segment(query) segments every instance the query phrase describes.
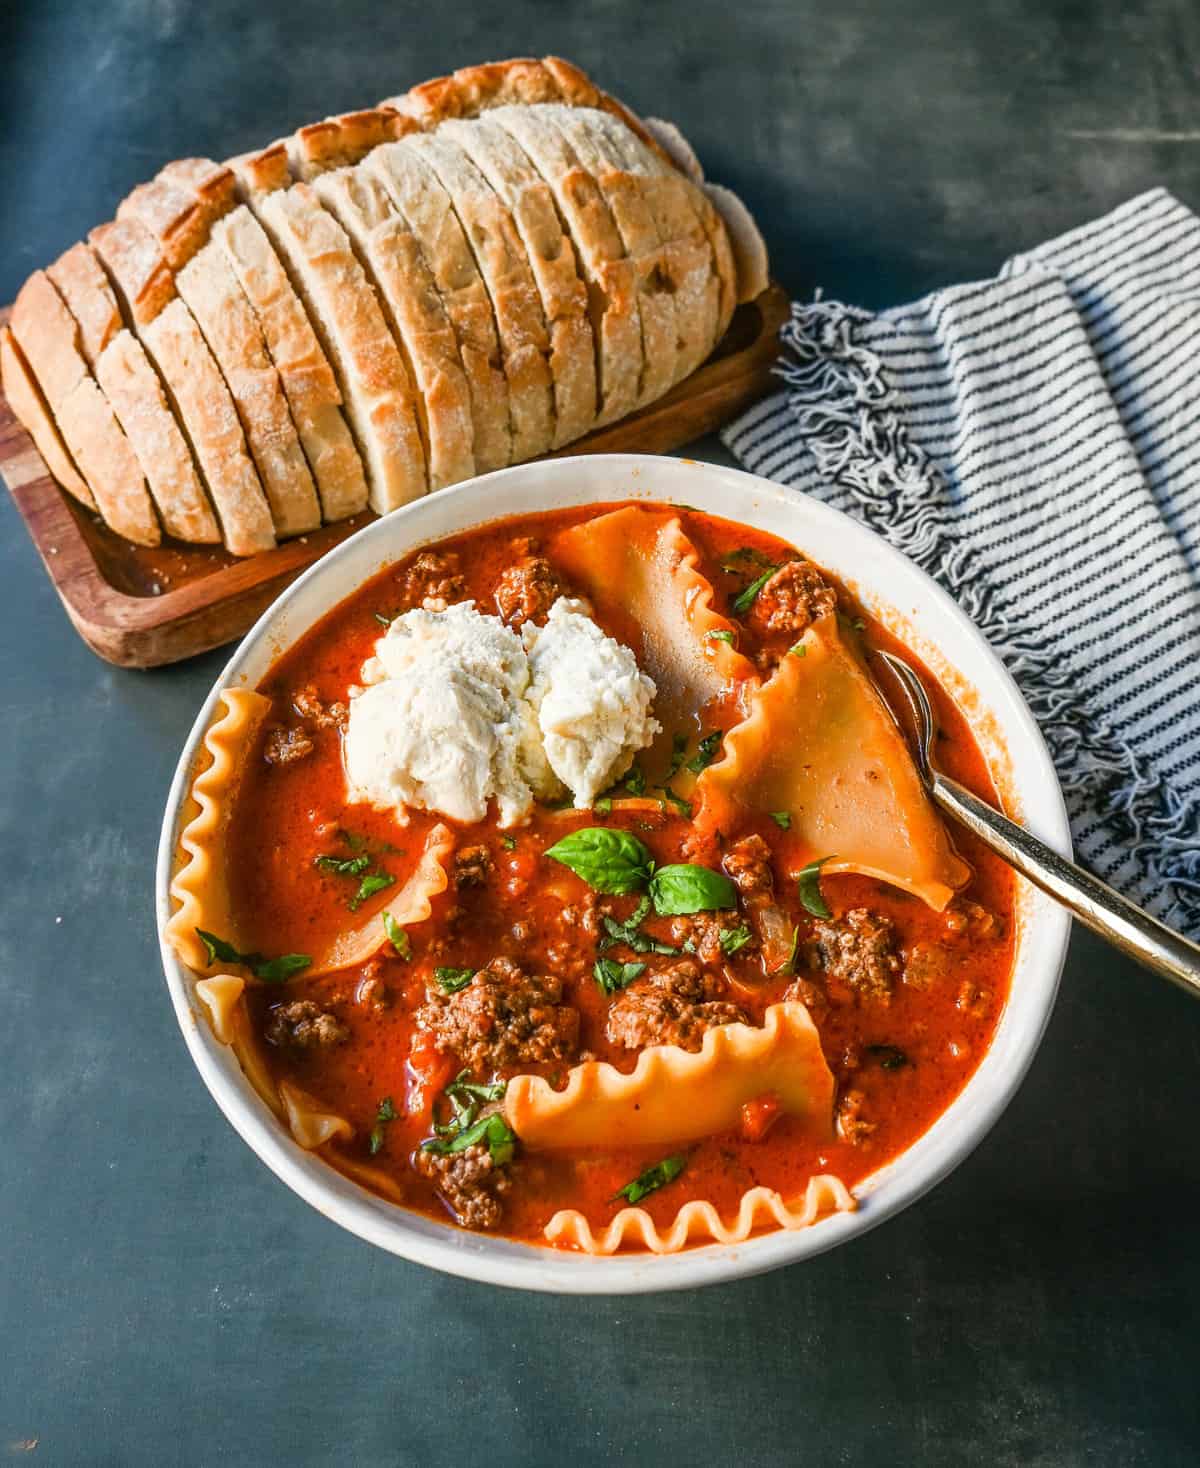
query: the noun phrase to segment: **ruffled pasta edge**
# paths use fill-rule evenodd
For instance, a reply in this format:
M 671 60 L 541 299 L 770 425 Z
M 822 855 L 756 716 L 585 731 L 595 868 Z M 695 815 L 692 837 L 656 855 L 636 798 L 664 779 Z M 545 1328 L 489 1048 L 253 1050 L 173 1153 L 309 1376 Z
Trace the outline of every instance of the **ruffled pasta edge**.
M 743 1193 L 736 1216 L 727 1224 L 712 1203 L 695 1199 L 683 1205 L 666 1231 L 661 1233 L 648 1212 L 641 1207 L 625 1208 L 598 1234 L 579 1210 L 559 1210 L 544 1228 L 544 1238 L 556 1247 L 599 1256 L 611 1256 L 623 1248 L 639 1247 L 655 1254 L 676 1253 L 693 1243 L 711 1242 L 726 1245 L 744 1242 L 757 1230 L 771 1226 L 790 1231 L 805 1228 L 835 1213 L 857 1211 L 857 1200 L 841 1180 L 830 1173 L 810 1177 L 803 1198 L 792 1204 L 785 1203 L 779 1192 L 760 1186 Z

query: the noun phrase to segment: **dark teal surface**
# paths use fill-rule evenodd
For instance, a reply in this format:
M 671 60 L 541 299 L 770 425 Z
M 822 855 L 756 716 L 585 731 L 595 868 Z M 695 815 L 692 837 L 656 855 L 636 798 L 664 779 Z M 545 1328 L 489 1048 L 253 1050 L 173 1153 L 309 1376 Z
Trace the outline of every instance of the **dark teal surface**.
M 146 675 L 100 664 L 72 633 L 7 497 L 0 494 L 0 1107 L 4 1135 L 0 1223 L 0 1462 L 47 1464 L 443 1465 L 774 1464 L 1185 1465 L 1200 1458 L 1197 1084 L 1200 1008 L 1076 936 L 1056 1013 L 1026 1086 L 989 1139 L 936 1193 L 873 1234 L 804 1266 L 691 1295 L 595 1301 L 526 1296 L 455 1281 L 393 1259 L 337 1230 L 278 1184 L 225 1123 L 191 1067 L 163 988 L 152 928 L 152 864 L 161 809 L 180 745 L 225 653 Z M 1200 205 L 1196 95 L 1200 13 L 1193 4 L 846 0 L 842 4 L 542 3 L 408 5 L 152 0 L 24 4 L 7 7 L 0 66 L 0 300 L 174 155 L 235 153 L 326 113 L 361 105 L 460 63 L 553 49 L 575 58 L 641 110 L 676 117 L 716 178 L 741 189 L 758 214 L 787 285 L 878 305 L 995 269 L 1004 257 L 1161 182 Z

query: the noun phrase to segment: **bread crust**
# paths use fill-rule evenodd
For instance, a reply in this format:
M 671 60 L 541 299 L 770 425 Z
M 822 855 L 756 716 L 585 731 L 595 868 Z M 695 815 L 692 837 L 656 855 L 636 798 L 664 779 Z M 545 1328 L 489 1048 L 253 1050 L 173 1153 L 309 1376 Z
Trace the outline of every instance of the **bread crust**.
M 98 358 L 122 326 L 120 310 L 107 276 L 87 245 L 81 242 L 71 247 L 47 269 L 47 274 L 77 322 L 79 329 L 79 344 L 86 361 L 94 370 Z
M 174 271 L 186 263 L 207 240 L 210 224 L 199 204 L 189 191 L 167 178 L 160 176 L 136 187 L 117 207 L 117 220 L 134 219 L 144 226 L 160 243 L 166 262 Z
M 129 216 L 95 227 L 89 234 L 88 240 L 123 300 L 125 312 L 134 325 L 140 327 L 152 321 L 176 295 L 174 277 L 165 259 L 159 242 L 140 221 Z
M 374 150 L 360 166 L 378 177 L 419 243 L 426 266 L 435 281 L 454 330 L 470 395 L 474 429 L 473 452 L 478 474 L 508 465 L 512 460 L 512 442 L 509 420 L 508 385 L 501 366 L 500 348 L 490 299 L 454 210 L 435 172 L 401 141 Z
M 381 514 L 419 497 L 427 489 L 427 478 L 409 378 L 383 314 L 344 231 L 307 184 L 297 183 L 287 190 L 268 193 L 253 205 L 277 249 L 288 261 L 338 379 L 366 470 L 372 508 Z
M 549 361 L 554 386 L 555 434 L 552 447 L 559 448 L 589 432 L 595 421 L 597 404 L 595 346 L 587 309 L 587 291 L 579 275 L 574 247 L 555 206 L 552 192 L 523 151 L 504 129 L 483 116 L 466 121 L 450 119 L 439 129 L 465 151 L 507 207 L 523 243 L 540 298 L 550 340 Z
M 274 546 L 275 538 L 269 507 L 247 449 L 244 434 L 229 392 L 195 321 L 183 300 L 175 299 L 139 333 L 165 384 L 179 419 L 186 430 L 218 514 L 227 548 L 237 555 L 253 554 Z
M 371 274 L 416 386 L 415 398 L 426 452 L 430 490 L 468 479 L 475 473 L 470 395 L 456 339 L 438 289 L 426 266 L 420 246 L 379 179 L 366 171 L 347 168 L 324 173 L 315 180 L 313 188 L 346 231 Z
M 638 403 L 644 364 L 639 308 L 634 267 L 625 256 L 624 246 L 610 210 L 590 172 L 583 167 L 561 132 L 539 116 L 542 109 L 507 106 L 495 109 L 491 119 L 511 135 L 550 188 L 577 247 L 589 298 L 589 314 L 598 351 L 598 427 L 627 415 Z
M 371 150 L 413 129 L 416 125 L 403 118 L 392 107 L 377 107 L 331 117 L 299 129 L 287 141 L 288 160 L 294 177 L 309 182 L 326 172 L 356 164 Z
M 16 416 L 29 433 L 47 466 L 59 485 L 88 508 L 95 511 L 95 498 L 77 470 L 31 371 L 9 327 L 0 328 L 0 377 L 5 395 Z
M 177 287 L 197 323 L 221 372 L 237 410 L 270 507 L 276 535 L 284 537 L 311 531 L 320 524 L 320 510 L 315 488 L 275 369 L 266 352 L 257 319 L 221 248 L 210 240 L 176 276 Z
M 412 136 L 398 146 L 414 149 L 437 175 L 450 198 L 491 300 L 505 375 L 508 382 L 513 460 L 522 461 L 548 451 L 554 439 L 552 380 L 548 361 L 549 341 L 544 314 L 523 243 L 504 204 L 460 147 L 441 133 Z
M 270 355 L 278 374 L 319 493 L 324 517 L 328 522 L 343 519 L 367 507 L 368 491 L 362 463 L 342 412 L 341 392 L 307 314 L 263 228 L 248 208 L 242 205 L 216 224 L 214 233 L 255 312 Z
M 228 167 L 235 177 L 237 197 L 245 203 L 257 196 L 289 187 L 293 180 L 291 173 L 286 141 L 276 141 L 263 149 L 242 154 L 228 160 Z
M 109 343 L 96 364 L 96 376 L 117 417 L 145 475 L 166 534 L 180 540 L 196 543 L 221 543 L 220 528 L 196 472 L 191 451 L 170 408 L 157 375 L 141 344 L 124 328 Z
M 159 177 L 179 185 L 189 191 L 198 203 L 210 224 L 231 211 L 237 204 L 236 180 L 229 166 L 200 156 L 170 161 L 160 172 Z

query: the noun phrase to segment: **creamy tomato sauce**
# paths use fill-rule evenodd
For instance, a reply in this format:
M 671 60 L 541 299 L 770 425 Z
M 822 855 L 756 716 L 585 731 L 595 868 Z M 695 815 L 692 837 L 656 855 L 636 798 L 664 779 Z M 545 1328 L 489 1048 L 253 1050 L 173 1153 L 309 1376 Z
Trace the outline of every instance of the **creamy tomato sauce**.
M 609 1042 L 605 1022 L 611 1000 L 594 979 L 597 912 L 623 922 L 636 906 L 636 896 L 600 897 L 544 851 L 572 830 L 603 824 L 635 833 L 660 865 L 695 859 L 718 868 L 733 839 L 757 833 L 771 851 L 777 902 L 797 931 L 795 970 L 767 975 L 755 942 L 713 964 L 723 994 L 755 1023 L 801 979 L 836 1086 L 836 1126 L 828 1136 L 787 1115 L 773 1118 L 770 1098 L 745 1111 L 740 1129 L 672 1149 L 686 1161 L 680 1175 L 641 1201 L 659 1225 L 667 1225 L 688 1198 L 709 1199 L 728 1217 L 747 1188 L 761 1183 L 796 1198 L 814 1173 L 834 1173 L 850 1187 L 913 1143 L 953 1100 L 985 1053 L 1006 998 L 1012 959 L 1012 877 L 1005 867 L 960 830 L 952 837 L 973 876 L 943 914 L 896 888 L 858 875 L 825 876 L 819 886 L 832 916 L 827 924 L 806 910 L 790 873 L 804 858 L 793 834 L 762 812 L 718 849 L 697 857 L 687 815 L 666 802 L 605 813 L 536 807 L 530 824 L 502 833 L 492 819 L 454 831 L 459 853 L 484 847 L 484 876 L 435 897 L 431 918 L 407 931 L 412 955 L 403 959 L 388 944 L 368 964 L 330 976 L 251 986 L 248 1007 L 270 1069 L 352 1123 L 354 1139 L 323 1148 L 330 1163 L 374 1169 L 354 1174 L 405 1205 L 446 1221 L 454 1216 L 444 1194 L 412 1165 L 416 1151 L 449 1112 L 441 1093 L 464 1066 L 415 1021 L 439 966 L 474 970 L 501 956 L 562 981 L 562 1003 L 579 1010 L 579 1053 L 630 1071 L 639 1053 Z M 317 864 L 323 856 L 346 862 L 362 855 L 399 890 L 438 816 L 414 810 L 405 826 L 391 813 L 347 802 L 337 711 L 314 721 L 311 710 L 345 703 L 388 620 L 411 605 L 401 590 L 417 552 L 362 586 L 280 659 L 260 686 L 274 706 L 231 813 L 227 851 L 237 929 L 265 954 L 318 952 L 348 925 L 360 877 Z M 556 1210 L 573 1206 L 601 1227 L 625 1204 L 616 1192 L 664 1154 L 624 1146 L 616 1139 L 600 1153 L 514 1153 L 497 1232 L 535 1242 Z M 718 609 L 736 621 L 739 649 L 766 669 L 792 641 L 732 612 L 733 601 L 764 568 L 804 553 L 760 532 L 690 510 L 679 510 L 684 530 L 699 548 Z M 516 559 L 546 545 L 554 533 L 612 507 L 504 520 L 429 547 L 456 564 L 460 593 L 494 614 L 496 587 Z M 823 957 L 818 937 L 862 910 L 886 937 L 890 994 L 871 994 Z M 926 673 L 942 727 L 937 759 L 944 770 L 986 799 L 997 799 L 963 713 Z M 918 661 L 829 577 L 847 632 L 864 650 L 894 649 Z M 279 1010 L 302 999 L 330 1020 L 330 1043 L 289 1043 Z M 312 746 L 291 762 L 269 763 L 264 753 L 281 726 Z M 687 734 L 689 758 L 702 734 L 729 726 L 738 714 L 728 698 Z M 642 629 L 612 612 L 597 618 L 605 632 L 640 653 Z M 677 948 L 688 921 L 650 916 L 644 933 Z M 562 1084 L 571 1059 L 518 1066 Z M 645 958 L 615 946 L 606 953 L 623 961 Z

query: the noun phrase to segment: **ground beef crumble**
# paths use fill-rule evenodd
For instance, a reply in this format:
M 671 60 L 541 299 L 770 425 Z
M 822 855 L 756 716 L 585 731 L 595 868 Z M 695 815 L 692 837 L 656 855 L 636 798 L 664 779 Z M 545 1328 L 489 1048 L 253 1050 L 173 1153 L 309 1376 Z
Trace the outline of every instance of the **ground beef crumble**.
M 562 581 L 549 561 L 543 556 L 526 555 L 504 570 L 494 593 L 495 601 L 503 621 L 514 628 L 526 622 L 540 623 L 544 621 L 552 605 L 563 592 Z
M 670 924 L 670 939 L 673 944 L 695 954 L 701 963 L 707 965 L 718 965 L 727 957 L 721 942 L 722 934 L 743 928 L 743 922 L 737 913 L 701 912 L 672 918 Z M 746 957 L 756 951 L 754 946 L 744 945 L 739 950 L 740 956 Z
M 766 633 L 796 637 L 802 634 L 814 620 L 833 610 L 836 605 L 836 593 L 814 565 L 804 560 L 794 560 L 786 563 L 766 582 L 755 599 L 750 612 L 750 620 Z
M 313 740 L 303 728 L 277 725 L 268 729 L 262 755 L 268 764 L 275 766 L 286 766 L 302 760 L 311 754 L 314 748 Z
M 743 838 L 732 845 L 722 861 L 724 869 L 742 898 L 747 902 L 769 900 L 773 892 L 774 879 L 770 848 L 761 835 L 753 834 Z
M 459 562 L 457 554 L 427 551 L 419 553 L 413 563 L 400 574 L 400 594 L 406 608 L 423 607 L 428 610 L 443 610 L 446 605 L 463 599 L 466 591 L 465 581 L 459 570 Z
M 417 1171 L 434 1184 L 461 1224 L 468 1228 L 487 1229 L 496 1227 L 503 1214 L 502 1196 L 510 1189 L 511 1180 L 506 1170 L 494 1162 L 486 1146 L 475 1144 L 455 1154 L 440 1154 L 423 1149 L 417 1151 L 414 1160 Z
M 490 851 L 486 845 L 476 845 L 463 848 L 456 852 L 454 859 L 454 878 L 456 886 L 460 888 L 485 885 L 494 871 L 494 861 Z
M 889 919 L 877 916 L 863 907 L 847 911 L 843 918 L 829 922 L 816 922 L 813 931 L 816 957 L 827 977 L 843 982 L 865 997 L 884 998 L 889 997 L 893 981 L 901 973 L 902 963 L 897 951 L 893 924 Z
M 837 1129 L 842 1139 L 854 1145 L 861 1145 L 872 1135 L 876 1128 L 876 1123 L 868 1119 L 864 1114 L 866 1099 L 862 1091 L 852 1088 L 844 1092 L 838 1102 L 836 1110 Z
M 426 1002 L 416 1013 L 417 1026 L 431 1034 L 440 1050 L 455 1052 L 466 1066 L 478 1073 L 490 1073 L 518 1066 L 572 1058 L 578 1046 L 580 1016 L 573 1006 L 562 1004 L 562 981 L 551 975 L 530 976 L 516 963 L 500 956 L 478 971 L 467 986 L 452 995 L 430 985 Z
M 307 1049 L 343 1043 L 349 1039 L 349 1030 L 334 1014 L 323 1010 L 312 1000 L 295 1000 L 275 1007 L 266 1028 L 267 1040 L 278 1046 L 288 1046 L 299 1049 Z
M 700 1050 L 705 1031 L 723 1024 L 746 1021 L 746 1014 L 736 1005 L 721 998 L 726 987 L 723 979 L 689 958 L 674 961 L 640 978 L 616 998 L 609 1008 L 606 1029 L 609 1042 L 631 1049 L 666 1043 L 693 1052 Z
M 349 720 L 348 707 L 344 702 L 339 701 L 327 704 L 320 699 L 314 685 L 307 684 L 292 696 L 292 704 L 298 714 L 316 729 L 344 728 Z

